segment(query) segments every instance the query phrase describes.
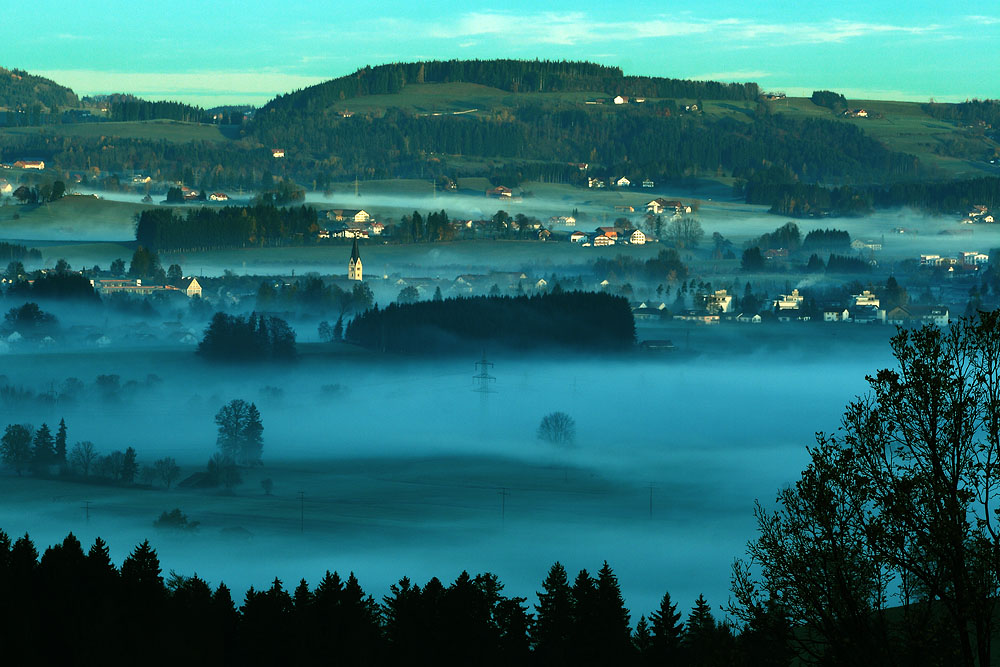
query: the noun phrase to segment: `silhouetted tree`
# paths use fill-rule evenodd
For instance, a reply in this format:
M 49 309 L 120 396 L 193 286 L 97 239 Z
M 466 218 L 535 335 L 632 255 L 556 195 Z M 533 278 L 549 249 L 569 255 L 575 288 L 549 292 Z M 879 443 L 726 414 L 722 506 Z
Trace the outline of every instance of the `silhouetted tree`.
M 557 411 L 550 413 L 542 418 L 536 433 L 538 439 L 552 444 L 563 445 L 572 445 L 575 440 L 575 435 L 576 431 L 575 420 L 566 413 Z
M 0 458 L 6 464 L 14 468 L 17 474 L 21 476 L 22 472 L 28 468 L 32 460 L 32 432 L 29 426 L 18 424 L 12 424 L 7 426 L 0 441 Z

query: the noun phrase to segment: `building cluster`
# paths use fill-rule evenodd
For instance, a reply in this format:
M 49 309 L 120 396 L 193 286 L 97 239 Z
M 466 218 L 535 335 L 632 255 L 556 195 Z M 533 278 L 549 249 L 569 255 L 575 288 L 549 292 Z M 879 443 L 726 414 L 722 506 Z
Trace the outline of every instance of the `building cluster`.
M 595 177 L 587 177 L 588 188 L 599 189 L 609 187 L 624 189 L 641 186 L 641 188 L 650 189 L 655 187 L 655 182 L 649 178 L 634 182 L 625 176 L 619 176 L 606 179 Z
M 974 205 L 967 213 L 965 217 L 960 222 L 967 224 L 984 223 L 991 224 L 996 221 L 993 213 L 984 205 Z
M 615 245 L 643 245 L 651 241 L 640 229 L 622 229 L 615 227 L 601 226 L 591 232 L 575 231 L 569 237 L 569 241 L 588 247 L 592 246 L 597 247 Z
M 91 279 L 91 284 L 99 294 L 123 293 L 143 296 L 158 293 L 181 293 L 188 297 L 202 296 L 202 287 L 196 277 L 185 277 L 179 285 L 143 284 L 142 279 L 128 279 L 124 278 L 106 279 Z
M 947 266 L 950 273 L 958 269 L 976 269 L 989 263 L 989 255 L 978 251 L 963 251 L 958 253 L 955 257 L 948 257 L 935 254 L 924 254 L 920 255 L 919 262 L 920 266 L 927 267 L 932 267 Z
M 755 324 L 767 321 L 788 322 L 794 321 L 809 322 L 907 325 L 919 325 L 927 323 L 943 326 L 948 325 L 950 316 L 949 307 L 942 305 L 895 305 L 887 309 L 882 307 L 880 298 L 870 290 L 863 290 L 858 294 L 851 295 L 847 303 L 831 303 L 820 306 L 807 302 L 805 296 L 796 288 L 769 301 L 763 308 L 751 310 L 741 309 L 734 298 L 725 289 L 695 296 L 697 308 L 672 313 L 663 302 L 643 302 L 633 303 L 633 314 L 637 321 L 658 320 L 668 316 L 675 320 L 707 324 L 730 322 Z
M 368 239 L 374 236 L 381 236 L 385 230 L 384 224 L 375 220 L 370 213 L 362 209 L 333 209 L 326 212 L 327 224 L 318 233 L 318 239 L 325 239 L 337 238 L 346 239 Z

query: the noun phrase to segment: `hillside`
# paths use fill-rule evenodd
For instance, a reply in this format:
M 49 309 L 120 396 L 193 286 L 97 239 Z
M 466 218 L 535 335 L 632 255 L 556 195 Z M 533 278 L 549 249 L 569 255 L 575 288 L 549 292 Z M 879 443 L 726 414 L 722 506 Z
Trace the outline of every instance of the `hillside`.
M 995 132 L 996 103 L 932 104 L 841 99 L 852 109 L 867 108 L 867 117 L 851 116 L 801 97 L 765 101 L 756 85 L 624 75 L 619 68 L 584 62 L 494 60 L 399 63 L 363 68 L 351 74 L 275 98 L 248 119 L 234 108 L 219 125 L 219 116 L 183 104 L 150 102 L 125 95 L 109 97 L 116 122 L 54 124 L 0 130 L 0 152 L 6 161 L 33 155 L 62 170 L 100 169 L 103 174 L 142 171 L 157 180 L 182 180 L 191 186 L 253 189 L 280 176 L 320 190 L 337 181 L 410 178 L 453 182 L 460 178 L 484 178 L 510 186 L 537 181 L 586 186 L 589 178 L 666 182 L 692 178 L 715 179 L 726 184 L 752 180 L 760 170 L 777 168 L 786 180 L 808 184 L 864 186 L 997 175 L 997 166 L 990 163 L 1000 152 Z M 272 159 L 270 148 L 284 149 L 285 159 Z M 145 120 L 164 115 L 177 117 L 175 121 Z
M 60 108 L 79 106 L 79 100 L 77 96 L 70 88 L 62 86 L 51 80 L 16 69 L 6 69 L 0 66 L 0 110 L 6 111 L 13 110 L 34 111 L 50 113 Z

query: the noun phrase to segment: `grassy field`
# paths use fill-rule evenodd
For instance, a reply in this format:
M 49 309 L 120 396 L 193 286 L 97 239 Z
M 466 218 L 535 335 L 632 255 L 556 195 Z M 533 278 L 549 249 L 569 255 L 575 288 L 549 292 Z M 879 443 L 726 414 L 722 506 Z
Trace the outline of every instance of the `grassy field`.
M 0 239 L 99 241 L 128 241 L 134 239 L 134 217 L 149 206 L 139 204 L 109 201 L 81 195 L 77 196 L 68 196 L 56 202 L 36 206 L 30 205 L 9 205 L 0 207 Z
M 151 121 L 93 123 L 84 123 L 60 125 L 50 125 L 42 127 L 6 128 L 0 129 L 0 134 L 42 136 L 69 136 L 85 138 L 116 137 L 155 140 L 163 140 L 179 143 L 194 141 L 229 141 L 223 129 L 216 125 L 203 124 L 168 120 L 153 120 Z
M 374 95 L 354 98 L 336 103 L 333 107 L 336 111 L 349 111 L 361 113 L 375 113 L 390 108 L 404 109 L 420 114 L 448 114 L 475 109 L 479 112 L 513 106 L 524 100 L 554 104 L 567 102 L 583 104 L 587 99 L 594 97 L 607 97 L 606 92 L 533 93 L 520 95 L 480 84 L 458 82 L 452 83 L 408 84 L 398 94 Z
M 883 118 L 849 118 L 837 115 L 828 109 L 815 105 L 807 98 L 788 98 L 770 103 L 773 112 L 786 114 L 792 117 L 832 119 L 855 125 L 893 150 L 915 155 L 926 165 L 936 168 L 949 178 L 968 178 L 982 175 L 989 165 L 973 160 L 960 159 L 937 154 L 935 150 L 943 141 L 961 135 L 961 130 L 956 125 L 933 118 L 924 112 L 920 103 L 878 100 L 849 100 L 850 108 L 864 108 L 872 114 L 881 114 Z M 997 143 L 982 139 L 982 148 L 997 147 Z M 707 105 L 710 114 L 716 105 Z

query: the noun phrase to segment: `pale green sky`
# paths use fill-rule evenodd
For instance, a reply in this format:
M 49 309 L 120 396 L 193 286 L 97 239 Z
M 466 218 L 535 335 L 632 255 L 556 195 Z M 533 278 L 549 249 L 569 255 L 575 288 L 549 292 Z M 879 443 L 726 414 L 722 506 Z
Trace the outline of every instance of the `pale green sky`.
M 60 0 L 36 0 L 30 12 L 19 12 L 16 21 L 7 17 L 0 28 L 1 64 L 49 76 L 83 94 L 123 91 L 151 98 L 171 98 L 207 106 L 219 103 L 263 103 L 272 96 L 345 74 L 367 64 L 437 58 L 497 58 L 585 59 L 622 67 L 626 73 L 685 78 L 758 81 L 764 88 L 804 94 L 819 88 L 834 89 L 854 98 L 936 99 L 1000 98 L 1000 6 L 979 2 L 914 2 L 845 0 L 837 3 L 771 2 L 762 4 L 721 0 L 697 3 L 663 2 L 604 3 L 555 0 L 545 4 L 515 0 L 502 4 L 473 2 L 426 5 L 395 0 L 368 4 L 295 0 L 263 5 L 225 0 L 210 4 L 181 0 L 157 6 L 114 0 L 70 4 Z

